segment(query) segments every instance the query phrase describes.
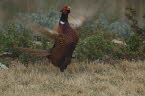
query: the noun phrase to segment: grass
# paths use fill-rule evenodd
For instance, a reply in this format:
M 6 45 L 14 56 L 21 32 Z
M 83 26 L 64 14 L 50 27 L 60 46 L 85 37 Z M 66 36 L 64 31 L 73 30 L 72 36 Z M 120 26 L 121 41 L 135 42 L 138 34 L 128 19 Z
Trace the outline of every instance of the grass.
M 108 64 L 104 64 L 95 62 L 87 63 L 89 62 L 84 62 L 76 63 L 78 62 L 73 62 L 64 73 L 62 73 L 55 67 L 50 64 L 49 63 L 48 65 L 46 60 L 42 61 L 44 62 L 37 62 L 37 64 L 33 65 L 31 65 L 27 68 L 26 68 L 16 61 L 11 62 L 11 68 L 7 70 L 0 70 L 0 96 L 145 96 L 145 62 L 141 61 L 137 62 L 133 62 L 123 61 L 120 63 L 112 64 L 114 65 Z

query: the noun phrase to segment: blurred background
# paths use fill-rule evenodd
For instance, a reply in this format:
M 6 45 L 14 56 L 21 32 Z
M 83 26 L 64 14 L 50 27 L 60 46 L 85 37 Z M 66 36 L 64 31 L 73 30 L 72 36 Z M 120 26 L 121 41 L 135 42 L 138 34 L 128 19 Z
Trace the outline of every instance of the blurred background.
M 26 18 L 23 20 L 30 20 L 39 24 L 44 27 L 52 29 L 58 24 L 61 13 L 60 12 L 64 5 L 68 5 L 72 7 L 70 16 L 73 20 L 78 21 L 80 17 L 85 18 L 84 22 L 76 29 L 78 31 L 80 39 L 75 51 L 74 54 L 75 59 L 80 60 L 85 60 L 87 59 L 92 60 L 96 60 L 105 58 L 126 59 L 134 60 L 135 59 L 139 60 L 145 57 L 145 16 L 145 0 L 0 0 L 0 53 L 2 54 L 5 52 L 16 53 L 20 53 L 19 60 L 23 62 L 29 61 L 30 57 L 27 53 L 27 55 L 23 52 L 19 52 L 13 48 L 13 46 L 36 49 L 45 49 L 49 50 L 53 46 L 53 42 L 49 40 L 49 38 L 35 33 L 30 30 L 26 28 L 25 23 L 19 19 Z M 39 60 L 31 56 L 33 62 Z
M 134 8 L 137 12 L 138 17 L 137 15 L 139 21 L 142 22 L 142 18 L 141 18 L 144 13 L 145 7 L 145 1 L 143 0 L 0 0 L 0 21 L 1 23 L 4 22 L 14 19 L 17 14 L 21 12 L 22 13 L 31 13 L 38 12 L 47 13 L 50 8 L 53 8 L 57 10 L 58 12 L 64 5 L 68 5 L 72 7 L 72 10 L 76 11 L 76 14 L 82 15 L 84 16 L 93 15 L 93 16 L 104 12 L 105 16 L 112 17 L 124 18 L 125 10 L 126 7 L 130 7 Z

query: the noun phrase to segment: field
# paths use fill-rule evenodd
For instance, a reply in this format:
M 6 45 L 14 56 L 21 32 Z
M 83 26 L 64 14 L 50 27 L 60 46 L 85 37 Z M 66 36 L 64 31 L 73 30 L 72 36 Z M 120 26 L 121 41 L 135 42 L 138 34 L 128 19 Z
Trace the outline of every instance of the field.
M 80 62 L 80 63 L 73 61 L 72 63 L 64 73 L 59 72 L 59 70 L 55 67 L 50 64 L 49 63 L 48 65 L 46 60 L 42 61 L 44 62 L 38 62 L 37 64 L 33 64 L 31 63 L 28 68 L 26 68 L 16 61 L 12 61 L 11 68 L 7 70 L 0 70 L 0 96 L 145 96 L 145 63 L 144 61 L 132 62 L 127 61 L 123 61 L 113 64 L 106 64 L 95 62 Z
M 0 96 L 145 96 L 145 0 L 73 0 L 0 0 L 0 72 Z M 65 65 L 69 62 L 69 58 L 72 57 L 72 62 L 64 72 L 60 72 L 60 70 L 52 65 L 44 56 L 55 62 L 52 63 L 61 63 Z M 1 69 L 1 65 L 5 64 L 9 69 Z M 62 25 L 60 21 L 65 22 Z M 71 54 L 73 49 L 73 57 Z M 68 8 L 63 7 L 68 5 Z M 64 65 L 61 69 L 65 67 Z

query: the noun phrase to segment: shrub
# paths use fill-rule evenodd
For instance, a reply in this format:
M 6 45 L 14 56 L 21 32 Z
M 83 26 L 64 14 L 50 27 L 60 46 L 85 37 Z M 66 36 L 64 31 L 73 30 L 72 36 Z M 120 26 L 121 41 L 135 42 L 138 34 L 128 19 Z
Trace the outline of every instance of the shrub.
M 104 32 L 102 31 L 96 31 L 98 32 L 94 35 L 88 37 L 83 40 L 81 40 L 79 44 L 77 46 L 76 51 L 76 55 L 78 59 L 88 59 L 92 60 L 96 59 L 101 58 L 106 55 L 111 54 L 113 50 L 112 51 L 113 45 L 110 40 L 106 40 L 104 37 Z
M 126 43 L 127 44 L 121 47 L 116 50 L 114 56 L 120 59 L 123 58 L 121 59 L 133 60 L 131 59 L 138 60 L 143 59 L 144 58 L 144 54 L 145 50 L 144 52 L 145 46 L 143 44 L 143 40 L 137 35 L 133 35 L 131 36 L 125 41 Z
M 21 32 L 16 31 L 18 30 L 18 26 L 17 28 L 16 24 L 9 24 L 7 25 L 3 25 L 4 27 L 3 31 L 4 29 L 4 31 L 0 33 L 0 45 L 1 45 L 0 47 L 1 51 L 5 51 L 10 52 L 12 51 L 14 46 L 25 47 L 30 47 L 32 44 L 32 37 L 31 33 L 27 30 L 20 30 Z
M 142 48 L 143 44 L 143 40 L 139 37 L 141 36 L 136 35 L 132 35 L 131 37 L 126 40 L 127 47 L 126 47 L 129 52 L 136 52 L 138 51 Z
M 36 61 L 33 59 L 37 59 L 38 60 L 37 56 L 29 56 L 29 54 L 24 52 L 20 52 L 14 49 L 14 46 L 19 47 L 26 48 L 43 49 L 47 49 L 51 48 L 53 43 L 50 41 L 49 41 L 47 37 L 43 37 L 39 36 L 40 38 L 39 44 L 36 40 L 35 37 L 36 35 L 36 39 L 38 35 L 37 35 L 29 30 L 30 29 L 26 29 L 24 24 L 18 20 L 17 19 L 16 23 L 12 24 L 4 24 L 0 26 L 1 27 L 0 31 L 0 53 L 7 52 L 13 53 L 20 54 L 19 58 L 18 58 L 21 62 L 25 64 L 29 61 Z M 50 8 L 49 13 L 45 14 L 36 13 L 28 14 L 18 14 L 21 16 L 27 19 L 29 19 L 45 27 L 53 28 L 56 24 L 58 22 L 59 16 L 58 11 L 54 10 L 55 9 L 51 9 Z

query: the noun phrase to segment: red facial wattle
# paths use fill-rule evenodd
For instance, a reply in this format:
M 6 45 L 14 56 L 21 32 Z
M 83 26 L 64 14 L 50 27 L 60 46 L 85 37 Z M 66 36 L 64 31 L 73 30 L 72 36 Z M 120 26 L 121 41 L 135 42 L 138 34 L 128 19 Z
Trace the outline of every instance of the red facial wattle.
M 63 9 L 62 13 L 63 11 L 63 14 L 67 14 L 67 12 L 68 14 L 67 9 Z
M 68 11 L 68 6 L 64 6 L 62 10 L 63 15 L 64 14 L 67 14 L 68 13 L 67 9 Z

